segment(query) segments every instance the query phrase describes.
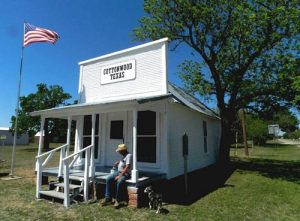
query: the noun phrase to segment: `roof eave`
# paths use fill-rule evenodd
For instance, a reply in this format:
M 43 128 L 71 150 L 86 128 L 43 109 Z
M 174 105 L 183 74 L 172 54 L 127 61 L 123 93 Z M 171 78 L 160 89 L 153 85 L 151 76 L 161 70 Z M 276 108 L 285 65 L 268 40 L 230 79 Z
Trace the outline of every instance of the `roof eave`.
M 151 46 L 157 44 L 164 43 L 162 42 L 167 42 L 169 40 L 167 37 L 155 41 L 151 41 L 151 42 L 136 46 L 122 50 L 111 53 L 101 56 L 94 58 L 79 62 L 78 64 L 80 65 L 84 65 L 97 61 L 105 59 L 118 55 L 130 52 L 134 50 L 136 50 Z

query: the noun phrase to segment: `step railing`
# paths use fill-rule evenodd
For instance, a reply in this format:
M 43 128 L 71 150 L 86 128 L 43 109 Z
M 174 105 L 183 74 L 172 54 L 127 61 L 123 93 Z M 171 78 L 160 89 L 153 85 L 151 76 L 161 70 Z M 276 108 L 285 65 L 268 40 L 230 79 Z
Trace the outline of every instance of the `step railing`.
M 64 195 L 65 193 L 64 200 L 64 206 L 69 208 L 70 204 L 69 187 L 69 175 L 70 169 L 74 163 L 74 159 L 77 159 L 81 153 L 85 152 L 85 161 L 84 178 L 83 182 L 84 196 L 84 201 L 87 202 L 88 198 L 89 178 L 93 176 L 94 175 L 89 172 L 91 153 L 94 148 L 94 144 L 92 144 L 82 149 L 77 152 L 70 155 L 62 159 L 63 163 L 63 167 L 64 187 Z M 73 156 L 74 158 L 73 160 L 70 164 L 69 161 Z
M 63 167 L 62 166 L 62 159 L 66 157 L 66 149 L 69 145 L 70 144 L 65 144 L 63 145 L 58 147 L 45 153 L 36 156 L 37 161 L 36 164 L 37 182 L 36 189 L 36 198 L 40 198 L 40 194 L 42 182 L 42 171 L 43 169 L 46 165 L 52 158 L 55 153 L 60 150 L 59 172 L 58 175 L 61 176 Z M 42 161 L 44 156 L 47 156 L 43 163 Z
M 45 165 L 50 161 L 56 151 L 60 150 L 60 156 L 58 176 L 62 176 L 63 174 L 64 180 L 64 204 L 66 208 L 70 205 L 69 186 L 69 177 L 70 169 L 79 157 L 81 153 L 85 152 L 85 162 L 84 181 L 83 186 L 84 184 L 84 201 L 88 202 L 88 197 L 89 177 L 94 178 L 95 172 L 95 164 L 94 160 L 95 154 L 94 150 L 95 140 L 95 128 L 96 114 L 92 114 L 92 128 L 91 145 L 84 148 L 73 154 L 69 155 L 70 142 L 71 132 L 71 121 L 72 117 L 69 115 L 68 120 L 67 143 L 61 146 L 47 152 L 39 155 L 36 157 L 37 159 L 36 169 L 37 173 L 36 198 L 40 198 L 40 194 L 42 182 L 42 170 Z M 42 162 L 42 157 L 47 156 L 45 155 L 49 155 L 43 163 Z M 74 158 L 70 164 L 69 161 L 73 156 Z M 40 137 L 40 147 L 42 140 Z

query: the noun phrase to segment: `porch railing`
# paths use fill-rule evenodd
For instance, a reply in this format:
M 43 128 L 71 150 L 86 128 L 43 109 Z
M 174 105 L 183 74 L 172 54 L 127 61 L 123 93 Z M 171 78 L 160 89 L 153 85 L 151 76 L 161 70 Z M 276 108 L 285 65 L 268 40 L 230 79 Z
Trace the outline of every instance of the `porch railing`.
M 84 201 L 88 201 L 88 197 L 89 177 L 94 177 L 95 173 L 95 164 L 94 160 L 95 154 L 94 150 L 95 142 L 95 124 L 96 116 L 94 113 L 92 116 L 92 128 L 91 145 L 88 146 L 70 155 L 69 154 L 70 145 L 71 129 L 71 123 L 72 117 L 68 115 L 68 121 L 67 140 L 66 144 L 49 151 L 45 153 L 41 154 L 42 142 L 42 136 L 40 136 L 39 146 L 39 150 L 37 158 L 36 168 L 37 174 L 36 198 L 40 198 L 40 194 L 42 182 L 42 170 L 45 165 L 50 161 L 54 154 L 56 152 L 60 150 L 60 155 L 58 177 L 63 175 L 64 179 L 64 204 L 66 208 L 70 205 L 69 186 L 69 178 L 70 168 L 72 168 L 74 164 L 79 157 L 81 153 L 85 152 L 85 158 L 84 183 L 83 182 L 84 190 Z M 45 118 L 42 118 L 41 125 L 41 134 L 43 134 L 43 130 Z M 42 157 L 48 156 L 43 163 L 42 161 Z M 69 164 L 69 161 L 73 156 L 74 158 Z
M 93 150 L 94 144 L 92 144 L 82 149 L 77 152 L 70 155 L 62 159 L 63 163 L 64 184 L 64 206 L 69 208 L 70 204 L 69 187 L 69 173 L 70 169 L 75 161 L 74 160 L 78 158 L 81 153 L 85 152 L 85 160 L 84 179 L 84 201 L 87 203 L 88 199 L 89 178 L 93 176 L 93 174 L 89 173 L 89 169 L 90 165 L 89 166 L 91 154 L 91 150 Z M 72 158 L 73 157 L 74 157 L 73 161 L 70 163 L 67 161 Z M 95 165 L 91 165 L 92 167 Z
M 40 198 L 40 193 L 42 182 L 42 170 L 46 165 L 52 158 L 55 153 L 56 152 L 60 150 L 60 154 L 59 169 L 58 175 L 61 176 L 63 167 L 62 166 L 62 159 L 66 157 L 66 149 L 69 145 L 70 144 L 65 144 L 63 145 L 58 147 L 45 153 L 41 154 L 36 157 L 37 161 L 36 166 L 37 177 L 36 194 L 36 198 Z M 48 156 L 44 161 L 43 163 L 42 161 L 43 157 L 46 157 L 44 156 Z

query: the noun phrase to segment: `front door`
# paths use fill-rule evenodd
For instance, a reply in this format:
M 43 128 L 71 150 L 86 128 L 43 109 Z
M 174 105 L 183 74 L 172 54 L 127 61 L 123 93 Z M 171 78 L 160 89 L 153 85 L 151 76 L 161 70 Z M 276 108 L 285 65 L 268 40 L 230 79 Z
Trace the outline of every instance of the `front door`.
M 127 132 L 127 112 L 125 111 L 123 112 L 108 113 L 107 124 L 106 128 L 107 130 L 106 136 L 105 155 L 105 164 L 108 166 L 112 165 L 115 161 L 120 159 L 121 156 L 115 151 L 118 145 L 122 143 L 126 142 L 127 139 L 126 134 L 127 136 L 126 130 Z

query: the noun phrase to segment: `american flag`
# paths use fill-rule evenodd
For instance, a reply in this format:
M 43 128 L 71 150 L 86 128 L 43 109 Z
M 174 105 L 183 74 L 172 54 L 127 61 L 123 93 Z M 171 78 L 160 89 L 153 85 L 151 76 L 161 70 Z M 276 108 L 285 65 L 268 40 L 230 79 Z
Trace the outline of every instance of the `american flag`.
M 59 36 L 56 32 L 46 29 L 37 27 L 32 25 L 28 23 L 25 23 L 24 26 L 24 40 L 23 45 L 24 47 L 32 43 L 41 42 L 49 42 L 54 44 L 59 38 Z

